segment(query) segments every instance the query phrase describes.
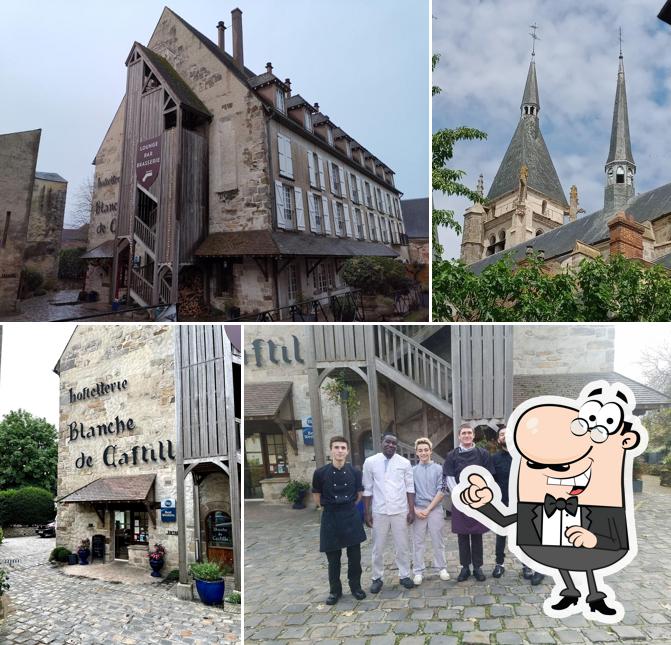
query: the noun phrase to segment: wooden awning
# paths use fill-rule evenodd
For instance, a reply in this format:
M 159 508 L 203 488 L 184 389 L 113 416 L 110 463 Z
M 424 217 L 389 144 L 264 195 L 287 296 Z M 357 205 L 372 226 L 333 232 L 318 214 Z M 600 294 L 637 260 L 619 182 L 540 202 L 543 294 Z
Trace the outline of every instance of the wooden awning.
M 153 501 L 153 488 L 156 476 L 154 473 L 149 475 L 141 475 L 118 477 L 100 478 L 73 492 L 57 500 L 60 503 L 70 503 L 133 502 L 145 503 Z
M 83 259 L 110 259 L 114 257 L 115 240 L 108 240 L 89 250 L 80 257 Z

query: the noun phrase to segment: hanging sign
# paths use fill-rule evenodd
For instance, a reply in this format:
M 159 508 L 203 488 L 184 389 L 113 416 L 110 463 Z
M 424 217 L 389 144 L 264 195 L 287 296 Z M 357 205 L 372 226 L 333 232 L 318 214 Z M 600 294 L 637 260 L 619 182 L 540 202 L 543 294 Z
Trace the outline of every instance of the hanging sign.
M 161 500 L 161 522 L 176 522 L 176 507 L 175 500 L 171 498 Z
M 161 137 L 157 137 L 140 142 L 138 146 L 136 160 L 136 175 L 137 181 L 143 188 L 147 189 L 153 184 L 157 177 L 160 169 L 161 157 Z
M 314 445 L 314 436 L 313 431 L 312 416 L 302 418 L 303 440 L 304 445 L 309 446 Z

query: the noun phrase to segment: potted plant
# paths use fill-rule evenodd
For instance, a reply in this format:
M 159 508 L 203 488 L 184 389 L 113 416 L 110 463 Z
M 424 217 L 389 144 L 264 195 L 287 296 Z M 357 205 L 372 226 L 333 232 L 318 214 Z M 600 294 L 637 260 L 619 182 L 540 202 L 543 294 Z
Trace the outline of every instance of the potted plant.
M 338 405 L 344 404 L 347 410 L 350 420 L 355 420 L 360 408 L 360 401 L 357 395 L 356 389 L 350 384 L 346 382 L 345 378 L 344 371 L 340 371 L 337 375 L 331 378 L 324 386 L 324 390 L 326 395 L 329 400 Z
M 633 466 L 633 478 L 632 487 L 634 493 L 641 493 L 643 486 L 643 482 L 641 478 L 643 468 L 639 457 L 634 459 Z
M 82 541 L 77 551 L 77 555 L 79 556 L 79 565 L 87 565 L 90 554 L 90 539 L 85 537 Z
M 281 490 L 281 497 L 285 498 L 290 502 L 292 502 L 292 509 L 304 509 L 305 507 L 304 500 L 305 496 L 310 488 L 310 484 L 306 481 L 296 479 L 298 480 L 292 480 Z
M 207 605 L 216 605 L 222 603 L 225 591 L 225 587 L 224 574 L 230 572 L 230 568 L 226 565 L 222 566 L 215 562 L 205 562 L 191 564 L 191 572 L 195 580 L 197 592 L 202 602 Z
M 166 549 L 163 545 L 158 543 L 154 545 L 154 550 L 148 553 L 149 563 L 152 570 L 151 577 L 161 577 L 160 570 L 164 566 Z

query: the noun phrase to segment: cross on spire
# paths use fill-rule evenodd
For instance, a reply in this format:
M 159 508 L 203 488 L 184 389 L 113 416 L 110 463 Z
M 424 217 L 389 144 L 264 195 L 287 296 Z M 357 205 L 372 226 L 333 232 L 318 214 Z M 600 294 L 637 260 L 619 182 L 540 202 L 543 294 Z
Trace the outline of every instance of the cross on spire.
M 621 59 L 623 55 L 622 50 L 622 30 L 620 26 L 619 31 L 619 42 L 620 48 L 619 55 Z
M 535 44 L 536 40 L 540 40 L 540 38 L 536 35 L 536 31 L 538 28 L 537 24 L 533 23 L 535 24 L 529 26 L 534 31 L 529 33 L 529 34 L 532 38 L 532 56 L 535 56 Z

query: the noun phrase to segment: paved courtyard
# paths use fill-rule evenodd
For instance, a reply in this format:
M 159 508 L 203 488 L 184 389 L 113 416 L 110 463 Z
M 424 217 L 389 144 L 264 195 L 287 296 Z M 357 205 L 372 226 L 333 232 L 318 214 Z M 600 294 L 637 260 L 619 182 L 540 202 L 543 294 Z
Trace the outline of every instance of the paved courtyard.
M 575 615 L 565 619 L 551 619 L 542 612 L 542 603 L 551 590 L 551 583 L 533 587 L 521 577 L 521 564 L 507 555 L 505 575 L 497 581 L 490 576 L 494 565 L 494 536 L 490 533 L 484 537 L 486 582 L 455 582 L 459 570 L 456 540 L 446 524 L 448 567 L 453 579 L 444 583 L 434 576 L 425 579 L 421 586 L 411 590 L 402 590 L 388 553 L 383 591 L 360 602 L 347 593 L 345 565 L 343 571 L 344 596 L 333 608 L 324 604 L 328 589 L 325 557 L 318 553 L 319 513 L 314 509 L 298 511 L 291 508 L 255 502 L 245 504 L 245 641 L 272 643 L 308 643 L 360 645 L 436 645 L 489 644 L 494 645 L 628 642 L 633 643 L 671 643 L 671 488 L 660 488 L 658 478 L 645 477 L 644 492 L 636 496 L 639 555 L 627 569 L 606 579 L 626 609 L 623 623 L 610 626 Z M 362 547 L 363 581 L 366 592 L 370 584 L 370 539 Z
M 10 614 L 0 626 L 0 644 L 6 644 L 101 645 L 116 644 L 131 645 L 189 643 L 193 645 L 228 644 L 240 642 L 240 615 L 234 610 L 206 606 L 199 602 L 184 602 L 175 597 L 169 584 L 150 585 L 115 582 L 63 574 L 66 569 L 70 575 L 75 567 L 54 568 L 46 560 L 56 540 L 27 537 L 6 539 L 0 547 L 0 564 L 10 572 Z

